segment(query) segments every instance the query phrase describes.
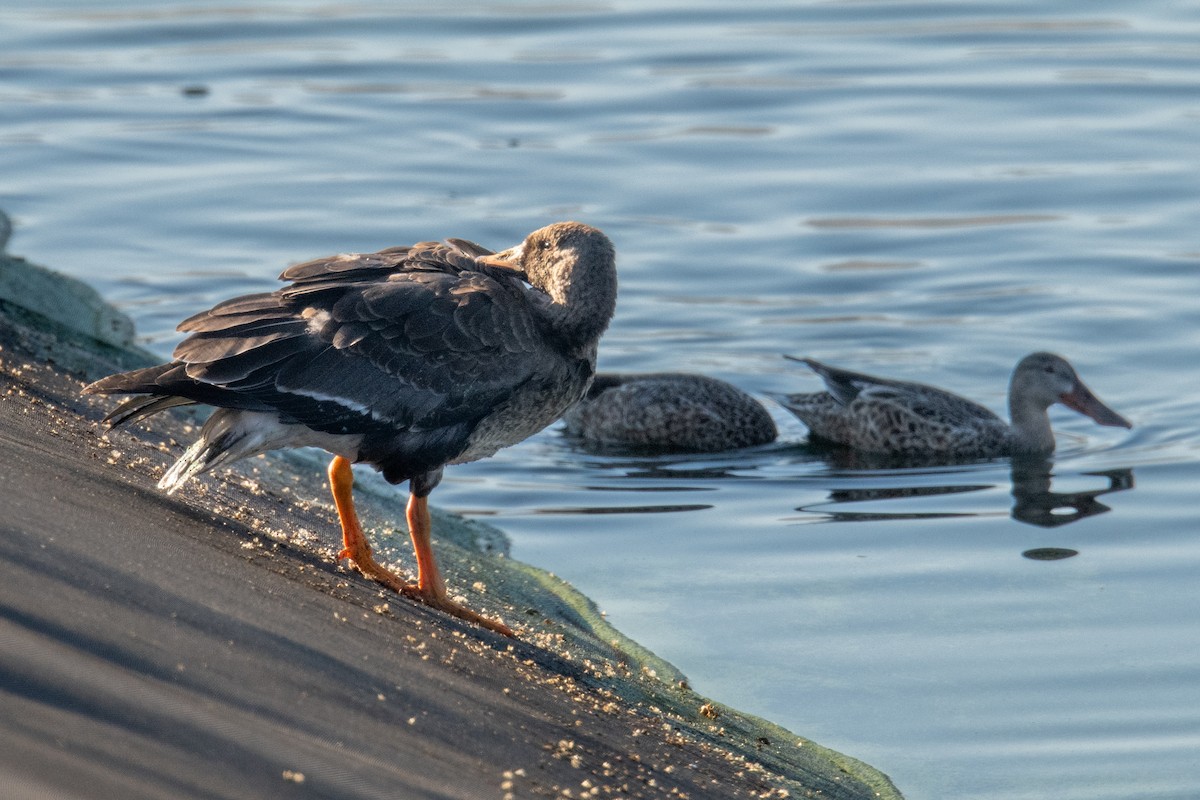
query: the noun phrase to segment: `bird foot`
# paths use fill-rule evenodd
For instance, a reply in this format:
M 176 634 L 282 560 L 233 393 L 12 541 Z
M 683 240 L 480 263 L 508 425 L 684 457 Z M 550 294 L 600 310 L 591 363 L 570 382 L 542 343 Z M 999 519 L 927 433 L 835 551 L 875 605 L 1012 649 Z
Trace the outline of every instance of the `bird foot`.
M 450 599 L 443 589 L 439 591 L 431 587 L 424 587 L 416 582 L 407 582 L 374 560 L 369 551 L 355 554 L 344 548 L 339 555 L 339 559 L 348 558 L 363 575 L 405 596 L 448 614 L 509 637 L 515 637 L 515 632 L 502 622 L 485 617 Z
M 430 607 L 434 608 L 450 615 L 511 638 L 516 638 L 515 632 L 501 621 L 485 617 L 454 601 L 444 594 L 438 595 L 425 589 L 414 583 L 405 584 L 402 591 L 404 595 L 415 599 Z

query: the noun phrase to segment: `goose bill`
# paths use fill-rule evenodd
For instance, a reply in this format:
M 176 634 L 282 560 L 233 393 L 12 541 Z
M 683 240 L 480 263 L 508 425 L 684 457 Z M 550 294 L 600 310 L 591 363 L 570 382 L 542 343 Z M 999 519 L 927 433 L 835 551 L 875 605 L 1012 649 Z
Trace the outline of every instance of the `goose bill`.
M 476 263 L 494 267 L 498 267 L 518 271 L 520 271 L 520 265 L 523 255 L 524 243 L 503 251 L 490 255 L 476 257 Z

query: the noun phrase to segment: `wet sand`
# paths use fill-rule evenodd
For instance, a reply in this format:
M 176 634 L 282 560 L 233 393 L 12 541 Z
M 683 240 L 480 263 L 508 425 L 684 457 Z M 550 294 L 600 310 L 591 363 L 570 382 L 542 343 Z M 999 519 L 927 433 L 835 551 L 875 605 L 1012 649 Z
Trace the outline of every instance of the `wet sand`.
M 452 585 L 472 607 L 502 617 L 520 633 L 516 641 L 497 636 L 389 593 L 335 561 L 337 527 L 319 463 L 300 455 L 260 460 L 201 481 L 195 490 L 167 498 L 153 485 L 190 439 L 194 417 L 161 415 L 127 432 L 104 432 L 96 423 L 113 401 L 78 395 L 86 380 L 132 364 L 138 356 L 62 327 L 9 301 L 0 301 L 0 741 L 0 779 L 6 798 L 253 798 L 798 797 L 855 798 L 900 797 L 884 776 L 863 764 L 693 693 L 682 675 L 612 629 L 590 603 L 555 578 L 506 557 L 504 540 L 485 526 L 438 514 L 434 542 Z M 363 491 L 364 522 L 395 524 L 402 498 Z M 370 531 L 385 558 L 406 559 L 404 531 L 377 527 Z M 8 260 L 0 269 L 26 269 L 24 262 Z

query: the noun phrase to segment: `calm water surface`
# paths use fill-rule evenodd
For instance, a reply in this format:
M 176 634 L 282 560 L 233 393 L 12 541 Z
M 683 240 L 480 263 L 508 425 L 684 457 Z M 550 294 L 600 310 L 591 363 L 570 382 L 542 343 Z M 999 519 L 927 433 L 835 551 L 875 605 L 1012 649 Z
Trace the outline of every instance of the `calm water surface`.
M 488 461 L 452 469 L 434 501 L 490 520 L 513 538 L 515 556 L 559 573 L 595 599 L 617 625 L 688 673 L 696 689 L 879 766 L 909 798 L 1191 799 L 1200 796 L 1200 542 L 1193 488 L 1200 477 L 1197 268 L 1200 264 L 1200 6 L 1179 3 L 641 2 L 461 3 L 445 14 L 424 3 L 260 1 L 205 4 L 16 0 L 0 9 L 0 205 L 19 226 L 10 250 L 88 280 L 135 317 L 150 348 L 168 354 L 176 321 L 230 294 L 269 289 L 286 263 L 454 234 L 503 248 L 551 220 L 577 217 L 609 231 L 621 252 L 621 301 L 600 356 L 604 369 L 705 371 L 757 393 L 812 390 L 818 383 L 783 352 L 950 387 L 1001 411 L 1009 370 L 1022 354 L 1044 348 L 1068 355 L 1097 394 L 1136 423 L 1132 431 L 1099 427 L 1059 409 L 1060 452 L 1053 463 L 1015 467 L 1003 460 L 940 468 L 873 470 L 837 463 L 806 444 L 804 427 L 773 405 L 783 435 L 776 445 L 724 455 L 656 458 L 578 453 L 553 429 Z

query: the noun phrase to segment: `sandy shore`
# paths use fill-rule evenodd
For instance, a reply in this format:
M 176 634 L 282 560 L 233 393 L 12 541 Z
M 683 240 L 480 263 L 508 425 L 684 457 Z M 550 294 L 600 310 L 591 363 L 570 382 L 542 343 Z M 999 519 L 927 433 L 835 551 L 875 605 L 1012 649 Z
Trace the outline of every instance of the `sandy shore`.
M 163 415 L 127 432 L 106 433 L 95 424 L 113 401 L 79 396 L 84 381 L 137 362 L 119 315 L 100 304 L 93 319 L 74 307 L 55 323 L 55 302 L 22 303 L 10 288 L 45 275 L 22 260 L 1 257 L 0 269 L 0 383 L 0 742 L 0 784 L 5 798 L 493 798 L 576 797 L 719 798 L 756 797 L 899 798 L 885 776 L 861 763 L 695 694 L 677 671 L 610 628 L 590 602 L 553 577 L 506 557 L 504 537 L 485 526 L 440 513 L 434 519 L 436 547 L 453 588 L 473 607 L 503 618 L 520 633 L 514 642 L 396 597 L 335 562 L 337 530 L 320 463 L 301 455 L 267 459 L 211 477 L 185 496 L 166 497 L 153 487 L 157 477 L 192 437 L 193 418 Z M 398 493 L 363 491 L 363 517 L 384 558 L 402 569 L 408 556 Z M 73 284 L 67 293 L 89 308 L 99 300 Z

